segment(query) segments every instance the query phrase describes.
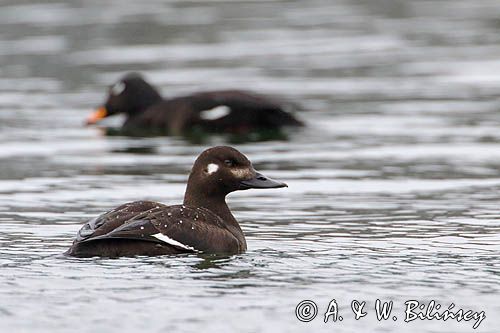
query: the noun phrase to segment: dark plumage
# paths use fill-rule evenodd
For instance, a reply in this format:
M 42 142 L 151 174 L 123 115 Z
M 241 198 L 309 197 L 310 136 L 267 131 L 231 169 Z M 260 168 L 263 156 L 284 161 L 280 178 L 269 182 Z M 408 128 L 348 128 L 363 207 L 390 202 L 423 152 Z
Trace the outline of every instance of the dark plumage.
M 246 241 L 240 226 L 230 211 L 225 201 L 226 195 L 234 191 L 252 188 L 275 188 L 287 186 L 286 184 L 267 178 L 255 171 L 250 161 L 242 154 L 233 148 L 221 146 L 205 150 L 196 160 L 189 177 L 183 205 L 168 206 L 160 203 L 148 201 L 138 201 L 124 204 L 87 222 L 79 231 L 76 238 L 67 254 L 80 257 L 99 256 L 114 257 L 140 255 L 157 255 L 196 252 L 234 254 L 244 252 L 246 248 Z
M 124 113 L 127 117 L 122 129 L 138 129 L 164 132 L 178 134 L 194 128 L 200 128 L 207 131 L 238 133 L 262 129 L 276 129 L 286 126 L 302 126 L 302 123 L 291 114 L 285 111 L 283 104 L 270 98 L 249 91 L 232 90 L 201 92 L 170 99 L 163 99 L 156 89 L 137 74 L 128 74 L 110 88 L 108 97 L 104 105 L 88 117 L 87 124 L 94 124 L 104 118 L 119 113 Z

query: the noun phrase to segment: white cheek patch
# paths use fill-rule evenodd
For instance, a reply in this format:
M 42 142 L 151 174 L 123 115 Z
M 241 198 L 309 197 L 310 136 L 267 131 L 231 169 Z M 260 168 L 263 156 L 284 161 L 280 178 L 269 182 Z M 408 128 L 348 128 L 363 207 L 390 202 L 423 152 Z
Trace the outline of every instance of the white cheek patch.
M 182 248 L 187 250 L 191 250 L 196 251 L 196 249 L 192 247 L 181 243 L 161 233 L 158 233 L 151 236 L 154 237 L 170 245 Z
M 249 168 L 236 168 L 230 170 L 231 172 L 236 178 L 241 179 L 247 179 L 252 177 L 253 175 Z
M 112 94 L 116 95 L 120 95 L 125 89 L 126 87 L 125 83 L 121 82 L 116 83 L 111 89 Z
M 214 120 L 219 119 L 227 115 L 231 112 L 231 108 L 228 108 L 230 107 L 223 105 L 221 105 L 214 108 L 208 110 L 204 110 L 200 112 L 200 118 L 206 120 Z
M 207 168 L 207 172 L 208 174 L 212 174 L 218 171 L 219 167 L 217 164 L 211 163 L 209 164 L 208 164 Z

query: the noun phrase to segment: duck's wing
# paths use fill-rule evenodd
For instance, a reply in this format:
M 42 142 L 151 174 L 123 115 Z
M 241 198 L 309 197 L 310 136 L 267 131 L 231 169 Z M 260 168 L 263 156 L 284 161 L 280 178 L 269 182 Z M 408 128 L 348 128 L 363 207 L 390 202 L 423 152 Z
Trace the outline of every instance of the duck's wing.
M 126 234 L 128 229 L 129 236 L 132 237 L 133 225 L 142 231 L 141 226 L 147 228 L 147 224 L 140 225 L 136 222 L 138 217 L 142 216 L 148 212 L 156 210 L 166 206 L 160 203 L 149 201 L 135 201 L 137 202 L 126 203 L 91 220 L 84 224 L 77 234 L 75 242 L 87 242 L 93 240 L 106 238 L 106 235 L 109 235 L 114 232 L 122 231 L 122 234 Z
M 243 124 L 259 127 L 277 127 L 285 125 L 298 126 L 303 124 L 298 120 L 289 112 L 297 109 L 296 105 L 270 97 L 257 94 L 249 91 L 233 90 L 226 90 L 224 91 L 217 91 L 197 93 L 192 95 L 192 104 L 200 119 L 215 127 L 228 127 Z
M 183 252 L 237 253 L 243 251 L 245 245 L 225 227 L 225 225 L 219 217 L 206 209 L 181 206 L 169 206 L 148 202 L 148 204 L 133 205 L 136 203 L 127 204 L 100 216 L 84 225 L 78 234 L 76 242 L 85 243 L 117 239 L 122 239 L 134 241 L 152 242 L 172 247 Z M 145 208 L 140 211 L 140 207 Z M 135 209 L 135 213 L 131 212 Z

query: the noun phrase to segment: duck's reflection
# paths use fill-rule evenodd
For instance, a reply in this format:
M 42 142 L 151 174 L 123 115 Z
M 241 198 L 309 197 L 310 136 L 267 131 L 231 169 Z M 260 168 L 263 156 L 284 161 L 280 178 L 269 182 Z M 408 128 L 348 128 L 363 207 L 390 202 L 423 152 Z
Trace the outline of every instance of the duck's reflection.
M 155 129 L 127 128 L 105 127 L 100 127 L 101 133 L 106 136 L 121 136 L 141 138 L 164 136 L 178 138 L 188 143 L 197 145 L 202 144 L 209 144 L 215 141 L 222 141 L 227 143 L 236 144 L 251 142 L 282 141 L 288 141 L 290 134 L 288 130 L 284 129 L 265 129 L 267 128 L 246 130 L 224 133 L 208 131 L 200 127 L 194 126 L 188 130 L 175 134 L 165 130 Z M 138 150 L 139 154 L 144 151 Z
M 220 254 L 199 254 L 198 257 L 202 260 L 191 266 L 197 270 L 218 269 L 222 268 L 231 263 L 232 259 L 238 256 L 235 255 Z

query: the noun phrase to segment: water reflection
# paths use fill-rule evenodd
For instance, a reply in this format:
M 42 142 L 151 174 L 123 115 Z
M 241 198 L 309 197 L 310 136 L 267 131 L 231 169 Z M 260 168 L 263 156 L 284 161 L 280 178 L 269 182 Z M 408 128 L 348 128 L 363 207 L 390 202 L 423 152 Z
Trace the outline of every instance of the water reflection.
M 203 145 L 208 146 L 213 142 L 217 142 L 229 144 L 241 144 L 249 142 L 282 141 L 287 141 L 292 130 L 274 129 L 262 129 L 247 131 L 240 133 L 215 133 L 211 131 L 207 131 L 201 128 L 195 127 L 180 134 L 173 135 L 167 131 L 156 129 L 152 129 L 108 128 L 101 127 L 100 129 L 108 136 L 150 137 L 163 136 L 172 136 L 175 138 L 181 138 L 187 143 L 197 145 Z M 298 132 L 298 130 L 293 130 L 293 132 Z
M 202 260 L 193 267 L 196 269 L 202 270 L 213 269 L 220 269 L 224 267 L 234 256 L 211 254 L 213 255 L 204 254 L 200 254 L 199 256 Z

